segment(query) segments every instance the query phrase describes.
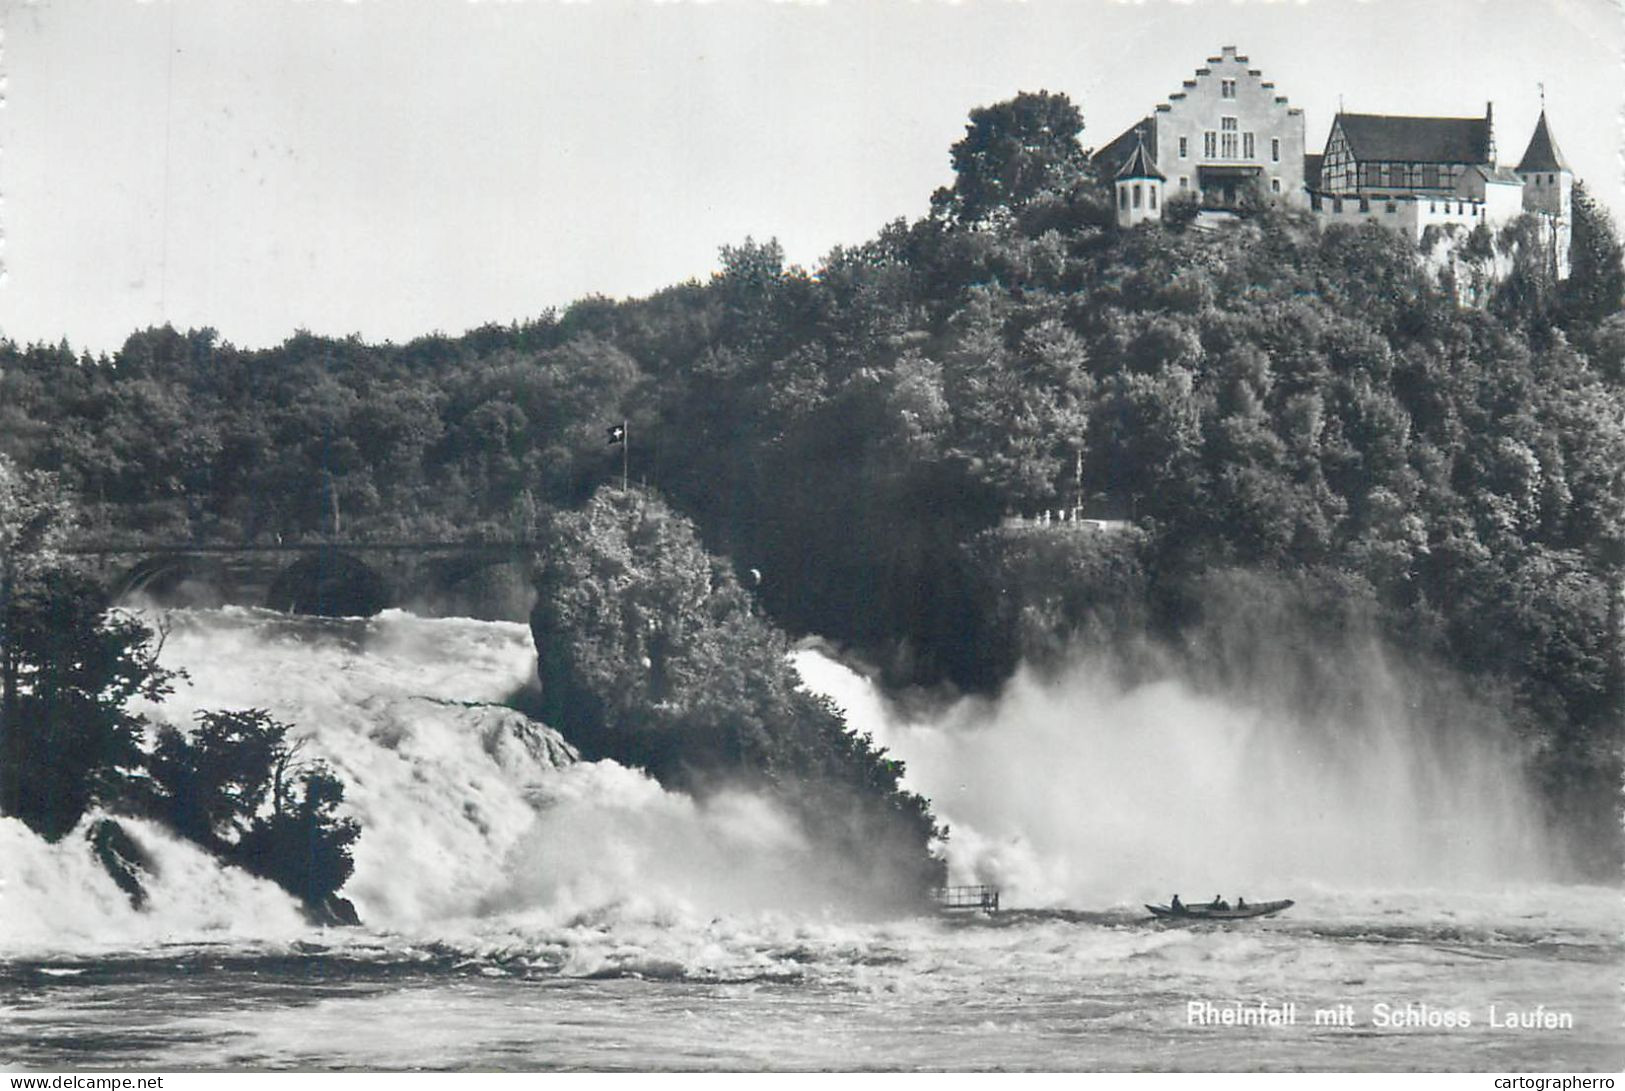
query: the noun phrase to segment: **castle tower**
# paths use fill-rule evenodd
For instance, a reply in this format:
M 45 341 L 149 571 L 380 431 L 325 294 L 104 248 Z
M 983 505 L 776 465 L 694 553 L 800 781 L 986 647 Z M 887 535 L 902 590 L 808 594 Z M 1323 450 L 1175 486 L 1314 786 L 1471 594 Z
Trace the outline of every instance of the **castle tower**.
M 1548 216 L 1552 232 L 1557 277 L 1563 278 L 1568 275 L 1574 175 L 1551 134 L 1543 108 L 1527 148 L 1515 171 L 1524 183 L 1522 194 L 1524 211 Z
M 1523 194 L 1525 211 L 1544 213 L 1564 220 L 1569 219 L 1572 209 L 1573 174 L 1551 134 L 1543 109 L 1528 146 L 1515 170 L 1525 183 Z
M 1141 137 L 1137 143 L 1134 151 L 1117 172 L 1115 183 L 1117 203 L 1117 222 L 1120 227 L 1132 227 L 1144 221 L 1161 219 L 1166 178 L 1155 166 Z

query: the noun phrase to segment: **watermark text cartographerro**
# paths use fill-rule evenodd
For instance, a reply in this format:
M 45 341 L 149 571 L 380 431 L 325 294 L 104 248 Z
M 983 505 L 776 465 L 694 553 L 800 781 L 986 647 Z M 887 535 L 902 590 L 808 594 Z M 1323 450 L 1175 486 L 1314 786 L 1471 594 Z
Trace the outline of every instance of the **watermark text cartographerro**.
M 1499 1031 L 1561 1031 L 1575 1029 L 1572 1012 L 1539 1004 L 1529 1007 L 1494 1003 L 1477 1010 L 1440 1006 L 1422 1002 L 1354 1004 L 1302 1005 L 1295 1001 L 1245 1003 L 1240 1001 L 1189 1000 L 1184 1005 L 1187 1026 L 1279 1027 L 1303 1025 L 1321 1027 L 1372 1027 L 1382 1029 L 1462 1029 L 1479 1026 Z

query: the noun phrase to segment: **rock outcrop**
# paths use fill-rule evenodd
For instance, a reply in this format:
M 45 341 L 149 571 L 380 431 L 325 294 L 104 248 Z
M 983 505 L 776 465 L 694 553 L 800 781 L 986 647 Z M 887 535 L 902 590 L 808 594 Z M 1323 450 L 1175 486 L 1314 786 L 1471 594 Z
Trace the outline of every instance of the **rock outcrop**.
M 305 917 L 312 925 L 330 927 L 358 927 L 362 923 L 353 903 L 348 899 L 332 893 L 319 902 L 306 903 L 301 907 Z
M 146 880 L 157 876 L 157 871 L 151 856 L 117 820 L 103 818 L 93 823 L 87 831 L 87 839 L 96 858 L 121 890 L 128 896 L 133 907 L 138 910 L 144 909 L 148 899 Z

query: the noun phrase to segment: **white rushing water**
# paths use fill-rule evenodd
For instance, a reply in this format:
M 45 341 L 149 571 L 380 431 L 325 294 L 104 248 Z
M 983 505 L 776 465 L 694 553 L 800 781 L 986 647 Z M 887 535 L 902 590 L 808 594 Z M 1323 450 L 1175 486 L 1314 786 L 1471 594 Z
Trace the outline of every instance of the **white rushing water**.
M 502 704 L 533 679 L 534 651 L 524 625 L 410 617 L 327 621 L 232 609 L 172 613 L 162 658 L 191 676 L 154 715 L 182 723 L 200 708 L 266 707 L 340 772 L 363 831 L 348 887 L 365 927 L 315 929 L 280 890 L 217 863 L 149 822 L 123 821 L 155 861 L 148 908 L 138 912 L 93 860 L 81 834 L 47 846 L 13 821 L 0 821 L 0 1060 L 21 1066 L 626 1068 L 1615 1067 L 1624 1056 L 1617 1018 L 1620 891 L 1553 883 L 1549 848 L 1507 754 L 1488 737 L 1416 742 L 1404 720 L 1304 726 L 1167 681 L 1125 690 L 1085 667 L 1050 683 L 1023 676 L 997 701 L 960 701 L 929 717 L 897 715 L 859 675 L 814 652 L 796 654 L 805 678 L 909 762 L 908 780 L 954 828 L 946 850 L 957 879 L 998 881 L 1015 912 L 992 918 L 872 919 L 786 814 L 758 795 L 726 793 L 701 804 L 611 762 L 580 762 L 558 735 Z M 1286 917 L 1230 928 L 1153 926 L 1137 903 L 1178 887 L 1188 896 L 1295 897 Z M 1298 1023 L 1270 1028 L 1191 1025 L 1189 1003 L 1299 1004 Z M 1471 1028 L 1372 1027 L 1374 1005 L 1411 1003 L 1473 1012 Z M 1538 1006 L 1569 1012 L 1573 1027 L 1550 1031 L 1491 1029 L 1489 1012 Z M 1314 1028 L 1310 1009 L 1347 1002 L 1360 1025 Z
M 1400 681 L 1367 663 L 1361 704 L 1307 721 L 1266 702 L 1203 693 L 1173 678 L 1125 687 L 1100 666 L 1081 660 L 1058 677 L 1041 680 L 1024 669 L 995 700 L 962 699 L 917 720 L 893 708 L 867 679 L 815 649 L 796 653 L 796 665 L 810 686 L 831 696 L 854 722 L 907 761 L 909 785 L 929 797 L 952 831 L 947 851 L 955 881 L 999 883 L 1020 905 L 1095 905 L 1153 897 L 1164 902 L 1173 888 L 1203 899 L 1216 891 L 1265 897 L 1309 883 L 1349 888 L 1497 889 L 1509 883 L 1552 881 L 1563 873 L 1562 840 L 1549 832 L 1508 742 L 1469 705 L 1448 725 L 1420 722 Z

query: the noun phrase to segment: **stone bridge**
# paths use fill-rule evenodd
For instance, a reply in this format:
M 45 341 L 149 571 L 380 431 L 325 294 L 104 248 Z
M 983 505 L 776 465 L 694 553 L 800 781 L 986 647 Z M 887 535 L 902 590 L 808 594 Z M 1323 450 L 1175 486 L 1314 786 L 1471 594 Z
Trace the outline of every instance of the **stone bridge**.
M 525 621 L 534 600 L 530 566 L 538 541 L 506 541 L 341 541 L 263 545 L 112 543 L 81 544 L 64 549 L 102 580 L 118 602 L 146 601 L 167 607 L 241 605 L 328 616 L 368 616 L 395 606 L 423 613 Z

